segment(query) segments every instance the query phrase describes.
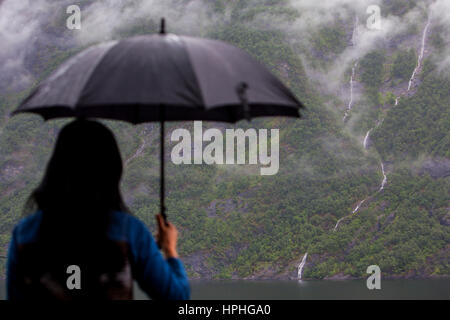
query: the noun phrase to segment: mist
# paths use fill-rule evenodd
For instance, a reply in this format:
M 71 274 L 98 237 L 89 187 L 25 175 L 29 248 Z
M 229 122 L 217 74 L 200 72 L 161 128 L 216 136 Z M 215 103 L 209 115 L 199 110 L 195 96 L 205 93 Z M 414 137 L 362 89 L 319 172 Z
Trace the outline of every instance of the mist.
M 0 59 L 2 62 L 2 75 L 0 79 L 0 87 L 4 87 L 8 82 L 14 88 L 22 88 L 31 82 L 32 76 L 28 70 L 24 67 L 25 57 L 28 52 L 32 51 L 34 40 L 40 35 L 40 22 L 46 14 L 45 11 L 50 9 L 46 0 L 39 0 L 35 1 L 27 0 L 22 1 L 4 1 L 0 6 L 0 41 L 1 45 L 0 54 Z M 28 10 L 32 7 L 38 8 L 36 10 Z
M 0 5 L 0 58 L 3 63 L 0 88 L 24 89 L 36 79 L 29 66 L 35 57 L 38 45 L 54 46 L 63 50 L 76 47 L 83 47 L 96 42 L 119 38 L 127 31 L 140 24 L 144 26 L 154 24 L 153 33 L 157 27 L 162 16 L 166 18 L 168 31 L 184 35 L 204 36 L 211 30 L 225 24 L 232 22 L 231 13 L 238 3 L 234 1 L 225 2 L 225 7 L 219 14 L 215 11 L 212 2 L 204 0 L 193 0 L 189 1 L 173 0 L 158 1 L 154 0 L 105 0 L 80 2 L 82 26 L 81 30 L 67 30 L 65 23 L 67 6 L 76 2 L 69 0 L 59 1 L 57 5 L 51 0 L 4 0 Z M 324 93 L 336 95 L 345 103 L 348 73 L 353 63 L 375 48 L 388 46 L 390 40 L 408 31 L 411 25 L 418 25 L 420 29 L 429 11 L 433 17 L 433 27 L 439 25 L 445 30 L 444 34 L 450 33 L 450 2 L 445 0 L 429 1 L 418 1 L 413 8 L 399 16 L 383 14 L 383 0 L 339 0 L 327 1 L 305 0 L 287 0 L 279 6 L 297 12 L 297 17 L 289 18 L 284 15 L 276 15 L 263 10 L 244 23 L 255 29 L 272 29 L 282 31 L 288 40 L 302 59 L 310 79 L 320 86 Z M 311 36 L 319 29 L 334 23 L 343 23 L 350 38 L 356 17 L 360 20 L 356 28 L 355 42 L 333 58 L 330 64 L 318 68 L 311 65 L 306 53 L 312 47 Z M 366 27 L 366 21 L 369 16 L 366 12 L 368 5 L 378 5 L 381 9 L 381 30 L 371 30 Z M 439 65 L 439 69 L 444 71 L 450 69 L 450 43 L 447 37 L 444 41 L 444 49 L 435 60 Z M 250 10 L 254 7 L 267 5 L 265 0 L 253 0 L 253 5 L 242 10 Z M 354 96 L 358 99 L 358 90 Z
M 207 1 L 199 0 L 186 1 L 172 0 L 159 1 L 155 0 L 136 0 L 132 1 L 118 0 L 95 1 L 84 9 L 83 23 L 81 31 L 78 36 L 80 43 L 84 44 L 104 40 L 108 40 L 116 37 L 117 33 L 132 27 L 138 22 L 151 22 L 158 23 L 162 16 L 166 18 L 168 31 L 180 34 L 202 36 L 205 32 L 212 24 L 220 19 L 213 12 Z
M 443 51 L 437 56 L 436 61 L 438 65 L 439 70 L 447 75 L 450 75 L 450 39 L 448 36 L 450 33 L 450 1 L 438 0 L 431 5 L 431 11 L 433 22 L 442 28 L 442 34 L 447 35 L 443 37 Z
M 40 49 L 47 47 L 51 51 L 53 47 L 64 51 L 75 48 L 80 48 L 97 42 L 119 38 L 123 32 L 140 23 L 147 25 L 152 21 L 156 26 L 162 17 L 166 17 L 168 31 L 182 34 L 203 36 L 206 29 L 219 19 L 213 13 L 206 1 L 198 0 L 187 1 L 171 0 L 160 1 L 152 0 L 136 0 L 132 1 L 114 0 L 87 1 L 79 3 L 72 0 L 53 1 L 49 0 L 4 0 L 0 5 L 0 58 L 2 62 L 2 70 L 0 78 L 0 91 L 18 91 L 28 88 L 36 79 L 37 74 L 33 74 L 31 66 L 36 59 Z M 66 19 L 70 16 L 66 12 L 67 6 L 77 3 L 81 9 L 81 30 L 69 30 L 66 26 Z M 148 30 L 149 33 L 156 30 Z

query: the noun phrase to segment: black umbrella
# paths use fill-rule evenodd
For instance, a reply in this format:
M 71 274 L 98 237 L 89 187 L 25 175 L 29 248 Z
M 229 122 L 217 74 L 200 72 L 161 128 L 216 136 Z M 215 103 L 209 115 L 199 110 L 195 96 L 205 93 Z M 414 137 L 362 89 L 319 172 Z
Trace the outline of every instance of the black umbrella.
M 36 88 L 12 114 L 27 112 L 40 114 L 45 120 L 63 117 L 100 118 L 124 120 L 135 124 L 152 121 L 159 121 L 161 130 L 161 214 L 165 219 L 164 192 L 164 121 L 177 120 L 205 120 L 231 122 L 262 116 L 281 116 L 300 117 L 299 109 L 303 106 L 284 85 L 264 67 L 244 51 L 221 41 L 165 34 L 163 18 L 160 34 L 136 36 L 119 41 L 112 41 L 99 44 L 86 49 L 65 62 Z

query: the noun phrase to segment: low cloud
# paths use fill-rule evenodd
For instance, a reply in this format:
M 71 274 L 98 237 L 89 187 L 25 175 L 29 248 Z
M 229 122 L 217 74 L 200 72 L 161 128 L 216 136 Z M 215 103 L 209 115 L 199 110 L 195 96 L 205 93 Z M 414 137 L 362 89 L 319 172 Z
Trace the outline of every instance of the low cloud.
M 448 36 L 450 33 L 450 1 L 446 0 L 439 0 L 434 2 L 431 6 L 431 10 L 432 18 L 434 23 L 442 28 L 441 35 L 444 45 L 443 51 L 438 58 L 437 61 L 440 72 L 441 71 L 450 76 L 450 40 Z
M 238 3 L 234 1 L 224 2 L 224 10 L 219 14 L 214 11 L 214 4 L 205 0 L 182 1 L 178 0 L 101 0 L 89 2 L 78 2 L 82 9 L 81 30 L 67 30 L 65 23 L 67 6 L 78 3 L 70 0 L 53 1 L 47 0 L 4 0 L 0 5 L 0 58 L 3 64 L 0 87 L 23 88 L 29 85 L 33 78 L 26 57 L 36 59 L 36 50 L 39 43 L 54 46 L 67 47 L 82 46 L 97 42 L 119 37 L 137 25 L 148 26 L 150 21 L 157 27 L 161 17 L 167 18 L 167 29 L 175 33 L 200 36 L 205 36 L 208 31 L 219 25 L 229 23 L 232 19 L 229 14 Z M 355 30 L 355 42 L 353 46 L 349 45 L 343 52 L 336 56 L 326 70 L 314 70 L 304 58 L 308 74 L 331 94 L 339 93 L 347 81 L 344 76 L 354 61 L 359 59 L 372 50 L 385 44 L 393 37 L 406 31 L 413 24 L 419 23 L 425 19 L 427 7 L 430 3 L 434 23 L 443 27 L 444 35 L 450 33 L 450 2 L 446 0 L 426 1 L 418 2 L 416 6 L 401 16 L 383 15 L 383 0 L 338 0 L 328 1 L 306 0 L 290 0 L 283 3 L 282 8 L 297 12 L 297 17 L 274 14 L 269 10 L 262 10 L 247 22 L 251 27 L 259 29 L 275 29 L 283 32 L 295 48 L 311 48 L 310 36 L 320 28 L 339 21 L 345 23 L 347 32 L 352 33 L 351 26 L 359 16 L 359 22 Z M 365 23 L 368 16 L 366 10 L 369 5 L 380 5 L 382 15 L 381 30 L 376 31 L 367 29 Z M 450 69 L 450 44 L 445 35 L 445 48 L 439 60 L 441 70 Z M 267 6 L 267 1 L 254 0 L 247 10 L 251 10 L 259 6 Z M 55 36 L 55 32 L 64 35 L 65 40 Z M 49 31 L 48 24 L 53 24 L 54 29 Z M 347 98 L 342 96 L 343 102 Z
M 102 1 L 97 1 L 85 8 L 82 23 L 82 28 L 79 34 L 80 42 L 84 44 L 98 41 L 107 40 L 116 37 L 117 33 L 132 27 L 138 22 L 147 22 L 152 21 L 159 24 L 160 18 L 166 17 L 168 31 L 189 35 L 202 35 L 218 18 L 213 13 L 209 5 L 203 0 L 182 1 L 176 0 L 167 0 L 163 1 L 155 0 L 139 0 L 135 1 L 117 0 L 104 0 Z

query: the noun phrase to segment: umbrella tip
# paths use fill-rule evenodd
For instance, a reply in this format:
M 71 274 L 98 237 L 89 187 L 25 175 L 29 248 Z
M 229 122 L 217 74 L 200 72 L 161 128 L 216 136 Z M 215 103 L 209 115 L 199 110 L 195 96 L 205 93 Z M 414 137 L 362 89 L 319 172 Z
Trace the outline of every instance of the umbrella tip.
M 165 30 L 165 18 L 161 18 L 160 30 L 160 34 L 164 34 L 166 33 Z

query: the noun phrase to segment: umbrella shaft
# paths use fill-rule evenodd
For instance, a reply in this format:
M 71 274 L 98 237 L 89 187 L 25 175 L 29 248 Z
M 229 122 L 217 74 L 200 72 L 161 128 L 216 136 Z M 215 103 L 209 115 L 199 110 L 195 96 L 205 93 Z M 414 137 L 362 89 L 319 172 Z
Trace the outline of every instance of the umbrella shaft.
M 163 116 L 160 122 L 160 140 L 161 138 L 160 145 L 160 191 L 160 212 L 165 221 L 167 222 L 165 203 L 165 176 L 164 147 L 164 143 L 165 129 L 164 118 Z M 161 106 L 161 111 L 163 114 L 163 109 Z

